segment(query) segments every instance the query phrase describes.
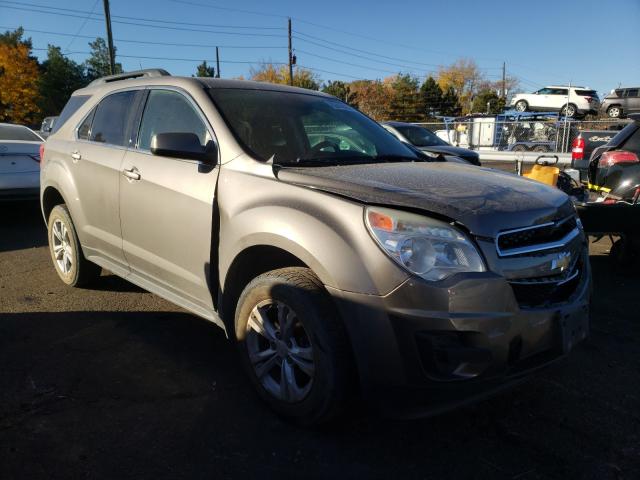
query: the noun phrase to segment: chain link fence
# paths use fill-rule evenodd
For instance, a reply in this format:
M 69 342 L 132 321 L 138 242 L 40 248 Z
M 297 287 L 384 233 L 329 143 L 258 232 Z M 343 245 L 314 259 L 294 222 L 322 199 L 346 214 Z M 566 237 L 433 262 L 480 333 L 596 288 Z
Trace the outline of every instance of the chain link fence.
M 573 142 L 580 134 L 593 147 L 606 143 L 629 122 L 624 120 L 576 120 L 539 117 L 533 115 L 529 118 L 517 120 L 502 120 L 497 117 L 478 117 L 435 122 L 417 123 L 434 132 L 437 136 L 453 145 L 480 151 L 487 150 L 510 152 L 566 153 L 571 151 Z

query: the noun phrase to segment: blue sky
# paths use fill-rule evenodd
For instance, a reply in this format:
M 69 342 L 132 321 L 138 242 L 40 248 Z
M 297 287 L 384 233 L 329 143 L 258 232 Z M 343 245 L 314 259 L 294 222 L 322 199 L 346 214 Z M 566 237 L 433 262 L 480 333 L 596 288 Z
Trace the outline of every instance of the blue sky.
M 603 93 L 620 85 L 640 85 L 640 0 L 580 1 L 575 0 L 523 2 L 516 0 L 474 1 L 470 0 L 382 2 L 326 0 L 322 2 L 238 0 L 111 0 L 114 36 L 120 60 L 126 70 L 161 66 L 176 75 L 191 75 L 201 60 L 215 59 L 215 46 L 220 45 L 222 77 L 247 76 L 252 62 L 257 67 L 261 61 L 287 62 L 286 17 L 293 18 L 294 45 L 299 65 L 315 68 L 322 80 L 385 77 L 399 71 L 424 76 L 462 57 L 475 59 L 488 79 L 499 79 L 503 59 L 507 64 L 507 72 L 520 78 L 522 90 L 531 91 L 547 84 L 568 83 L 587 85 Z M 0 28 L 4 30 L 22 25 L 37 49 L 44 49 L 50 43 L 61 46 L 75 61 L 85 60 L 89 37 L 104 36 L 102 0 L 24 0 L 12 2 L 0 0 Z M 162 20 L 152 24 L 166 28 L 140 26 L 151 23 L 140 19 Z M 189 44 L 185 46 L 160 45 L 156 43 Z M 157 42 L 153 44 L 139 44 L 134 41 Z M 43 11 L 54 11 L 62 15 L 47 14 Z M 35 50 L 40 58 L 46 52 Z M 96 12 L 91 16 L 82 12 Z

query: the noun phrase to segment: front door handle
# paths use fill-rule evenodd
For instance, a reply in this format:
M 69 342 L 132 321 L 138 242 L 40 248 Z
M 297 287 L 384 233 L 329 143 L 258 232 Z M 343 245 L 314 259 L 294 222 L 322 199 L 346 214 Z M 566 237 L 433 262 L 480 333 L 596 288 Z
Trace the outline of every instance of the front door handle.
M 74 161 L 75 162 L 76 162 L 81 159 L 81 154 L 77 151 L 75 151 L 71 153 L 71 156 Z
M 138 168 L 133 167 L 132 169 L 127 169 L 123 170 L 123 175 L 127 178 L 131 180 L 140 180 L 141 176 L 137 169 Z

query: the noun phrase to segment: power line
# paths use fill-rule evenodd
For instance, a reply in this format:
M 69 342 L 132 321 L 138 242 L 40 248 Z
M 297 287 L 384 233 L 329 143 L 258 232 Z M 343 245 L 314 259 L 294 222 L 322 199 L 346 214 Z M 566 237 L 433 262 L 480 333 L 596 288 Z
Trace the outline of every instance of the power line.
M 75 35 L 73 35 L 73 36 L 64 51 L 68 51 L 70 47 L 86 25 L 86 24 L 89 19 L 89 18 L 93 13 L 97 5 L 99 0 L 95 0 L 95 1 L 91 10 L 89 14 L 83 21 L 81 25 L 77 31 Z
M 159 23 L 200 27 L 249 29 L 268 30 L 283 30 L 283 27 L 276 27 L 270 26 L 266 27 L 253 25 L 222 25 L 201 23 L 183 22 L 179 21 L 130 16 L 114 15 L 110 15 L 114 18 L 119 18 L 127 20 L 134 20 Z M 95 16 L 101 18 L 88 18 L 95 21 L 102 21 L 103 15 L 92 11 L 81 10 L 59 7 L 54 7 L 40 4 L 24 2 L 18 2 L 7 0 L 2 0 L 1 3 L 16 5 L 22 7 L 26 6 L 39 8 L 43 8 L 54 11 L 64 12 L 68 12 L 85 15 L 89 17 Z
M 181 43 L 148 41 L 142 40 L 137 40 L 114 38 L 114 41 L 124 43 L 143 44 L 163 46 L 189 47 L 194 48 L 212 48 L 214 44 Z M 68 33 L 50 31 L 35 29 L 25 29 L 23 31 L 31 33 L 38 33 L 68 37 L 84 38 L 94 40 L 101 35 L 76 35 Z M 219 48 L 236 49 L 281 49 L 286 47 L 279 45 L 230 45 L 218 44 Z M 15 30 L 18 27 L 0 26 L 1 29 Z
M 368 70 L 376 71 L 395 74 L 399 72 L 392 70 L 382 69 L 372 66 L 361 65 L 353 63 L 349 63 L 349 66 L 352 67 L 362 68 Z M 296 49 L 296 52 L 302 53 L 310 56 L 330 61 L 332 62 L 344 64 L 343 61 L 305 51 L 306 50 Z

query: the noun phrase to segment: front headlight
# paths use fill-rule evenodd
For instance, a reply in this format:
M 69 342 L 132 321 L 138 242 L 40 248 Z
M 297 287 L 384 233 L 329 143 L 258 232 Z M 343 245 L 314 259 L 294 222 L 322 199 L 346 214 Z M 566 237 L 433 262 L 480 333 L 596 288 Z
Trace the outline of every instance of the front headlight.
M 365 212 L 365 223 L 376 241 L 389 256 L 404 268 L 426 280 L 433 281 L 441 280 L 458 272 L 485 272 L 485 266 L 477 250 L 470 240 L 459 230 L 445 222 L 402 211 L 376 207 L 366 207 Z

